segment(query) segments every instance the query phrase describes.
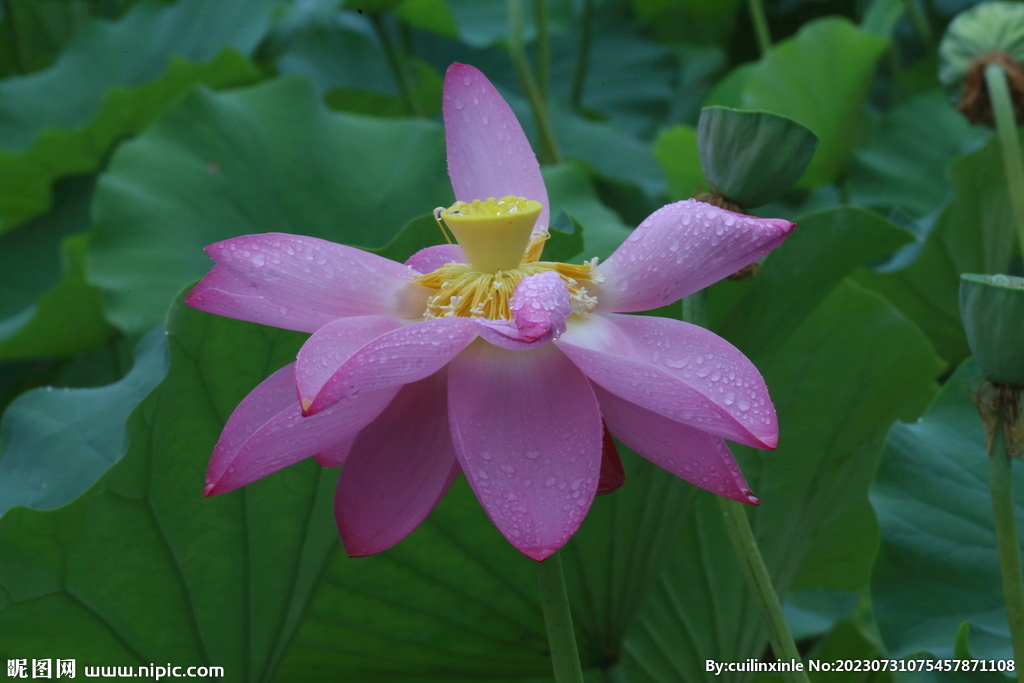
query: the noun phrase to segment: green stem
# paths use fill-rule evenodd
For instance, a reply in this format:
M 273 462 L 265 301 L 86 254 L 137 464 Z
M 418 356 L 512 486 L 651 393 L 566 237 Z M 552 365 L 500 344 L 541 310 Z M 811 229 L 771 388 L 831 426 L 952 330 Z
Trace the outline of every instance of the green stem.
M 545 100 L 540 91 L 526 56 L 522 37 L 523 29 L 522 0 L 508 0 L 508 11 L 510 30 L 510 55 L 521 84 L 529 102 L 540 137 L 541 163 L 557 164 L 562 161 L 548 117 Z
M 1017 126 L 1011 101 L 1006 75 L 999 65 L 991 63 L 985 68 L 985 77 L 996 123 L 997 132 L 1001 147 L 1004 166 L 1018 239 L 1020 243 L 1022 255 L 1024 255 L 1024 164 L 1021 157 L 1021 149 Z
M 933 36 L 931 27 L 919 0 L 904 0 L 905 9 L 910 20 L 924 43 L 930 46 L 933 41 Z
M 29 59 L 19 33 L 13 7 L 13 3 L 9 0 L 2 0 L 5 21 L 10 40 L 12 45 L 16 71 L 21 74 L 27 73 Z
M 763 5 L 761 0 L 748 0 L 748 6 L 750 15 L 755 31 L 760 53 L 763 57 L 770 49 L 772 42 L 770 32 Z
M 564 578 L 560 554 L 557 552 L 544 561 L 537 564 L 542 605 L 551 653 L 553 671 L 556 683 L 583 683 L 583 678 Z
M 777 660 L 781 662 L 802 662 L 802 658 L 795 644 L 784 615 L 783 610 L 760 552 L 744 508 L 744 503 L 720 497 L 718 499 L 732 543 L 741 562 L 749 587 L 756 595 L 761 613 L 769 630 L 769 638 Z M 783 677 L 791 683 L 808 683 L 807 674 L 802 671 L 783 672 Z
M 776 657 L 780 662 L 802 662 L 801 656 L 794 642 L 769 574 L 762 557 L 745 511 L 744 503 L 718 496 L 719 502 L 730 538 L 742 566 L 749 588 L 755 595 L 763 618 L 769 630 L 769 638 Z M 708 323 L 707 290 L 701 290 L 683 299 L 683 321 L 706 327 Z M 808 683 L 807 674 L 801 671 L 783 672 L 784 679 L 790 683 Z
M 587 74 L 589 67 L 589 62 L 593 32 L 594 14 L 594 0 L 584 0 L 581 21 L 581 28 L 579 48 L 571 93 L 571 103 L 574 108 L 580 108 Z
M 1024 613 L 1024 579 L 1021 572 L 1020 551 L 1015 518 L 1015 509 L 1013 499 L 1011 459 L 1006 449 L 1004 426 L 1000 420 L 996 425 L 990 451 L 990 477 L 995 525 L 1000 561 L 1003 585 L 1018 681 L 1024 681 Z
M 694 293 L 686 297 L 682 301 L 682 320 L 706 328 L 709 324 L 707 308 L 707 290 L 705 289 Z
M 628 683 L 628 679 L 626 676 L 625 671 L 621 663 L 616 663 L 616 664 L 603 668 L 601 671 L 605 683 Z
M 536 60 L 537 86 L 541 97 L 546 99 L 548 94 L 550 63 L 550 51 L 548 35 L 548 16 L 546 0 L 534 0 L 536 32 Z
M 422 112 L 415 96 L 411 82 L 404 66 L 404 62 L 383 22 L 381 15 L 377 13 L 370 13 L 370 18 L 381 42 L 394 77 L 399 87 L 401 96 L 410 114 L 415 117 L 422 117 Z

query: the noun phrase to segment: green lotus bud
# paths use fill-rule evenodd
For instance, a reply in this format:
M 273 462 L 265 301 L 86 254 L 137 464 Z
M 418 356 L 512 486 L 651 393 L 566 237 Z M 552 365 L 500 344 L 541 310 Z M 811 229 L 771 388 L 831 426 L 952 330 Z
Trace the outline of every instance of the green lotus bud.
M 961 276 L 960 291 L 960 310 L 969 345 L 984 376 L 991 382 L 1018 387 L 1024 387 L 1024 278 L 1002 275 L 978 275 L 966 274 Z
M 1006 72 L 1018 124 L 1024 121 L 1024 27 L 1024 4 L 1017 2 L 985 2 L 961 13 L 950 24 L 939 48 L 940 60 L 939 78 L 950 98 L 972 123 L 994 126 L 994 121 L 984 77 L 985 66 L 995 62 Z
M 703 107 L 698 125 L 698 154 L 704 175 L 714 190 L 744 209 L 750 209 L 767 203 L 779 197 L 797 181 L 809 165 L 818 144 L 818 136 L 801 124 L 784 116 L 760 111 L 743 111 L 719 106 Z M 726 205 L 722 207 L 734 210 L 732 206 Z

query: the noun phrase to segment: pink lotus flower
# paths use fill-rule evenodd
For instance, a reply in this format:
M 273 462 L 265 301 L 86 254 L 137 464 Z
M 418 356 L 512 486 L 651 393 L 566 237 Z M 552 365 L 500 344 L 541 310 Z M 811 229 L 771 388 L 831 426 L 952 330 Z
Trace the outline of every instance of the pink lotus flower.
M 228 492 L 311 455 L 325 466 L 345 464 L 337 488 L 336 519 L 348 555 L 367 555 L 387 549 L 419 526 L 462 471 L 491 519 L 513 545 L 531 558 L 542 561 L 565 543 L 579 527 L 595 496 L 600 472 L 604 424 L 629 447 L 666 470 L 722 496 L 757 504 L 723 438 L 758 448 L 775 448 L 778 434 L 774 409 L 760 373 L 735 347 L 704 328 L 670 319 L 626 314 L 672 303 L 746 266 L 780 244 L 794 227 L 788 221 L 747 217 L 691 200 L 665 206 L 646 219 L 606 262 L 576 265 L 539 262 L 549 220 L 547 194 L 534 153 L 507 104 L 478 69 L 457 63 L 446 72 L 444 112 L 450 177 L 458 203 L 442 213 L 461 245 L 430 247 L 399 264 L 360 250 L 312 238 L 282 234 L 245 235 L 206 248 L 217 265 L 190 293 L 187 304 L 210 313 L 311 333 L 296 362 L 272 374 L 241 402 L 229 419 L 210 461 L 205 494 Z

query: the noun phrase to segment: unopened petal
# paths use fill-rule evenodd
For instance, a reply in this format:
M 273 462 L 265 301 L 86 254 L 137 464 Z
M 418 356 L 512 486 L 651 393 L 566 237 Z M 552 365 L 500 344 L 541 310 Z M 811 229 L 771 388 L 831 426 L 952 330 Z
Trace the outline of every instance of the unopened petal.
M 675 320 L 648 316 L 601 314 L 571 326 L 556 344 L 590 379 L 613 394 L 661 415 L 736 442 L 758 448 L 775 448 L 778 440 L 778 428 L 775 411 L 762 377 L 755 366 L 731 344 L 704 328 Z
M 599 298 L 600 310 L 622 312 L 649 310 L 669 304 L 706 287 L 754 262 L 782 243 L 795 225 L 782 219 L 764 219 L 741 215 L 693 199 L 664 206 L 647 218 L 615 252 L 598 269 L 605 279 Z
M 537 159 L 518 121 L 508 105 L 486 77 L 477 68 L 464 64 L 452 64 L 446 72 L 443 99 L 443 115 L 445 124 L 449 173 L 456 199 L 465 202 L 514 195 L 541 202 L 543 209 L 534 229 L 535 233 L 546 230 L 549 224 L 549 210 L 548 197 Z
M 315 238 L 277 233 L 240 236 L 205 248 L 217 265 L 189 294 L 186 303 L 194 308 L 219 315 L 310 333 L 331 321 L 347 316 L 376 315 L 395 317 L 409 317 L 419 303 L 415 299 L 418 288 L 412 284 L 412 274 L 406 266 L 360 250 Z
M 440 370 L 476 337 L 476 325 L 471 319 L 454 317 L 434 319 L 406 326 L 378 336 L 357 351 L 337 369 L 325 383 L 305 412 L 310 416 L 330 408 L 341 400 L 386 387 L 395 387 L 422 379 Z
M 540 346 L 549 342 L 563 333 L 566 328 L 566 322 L 573 312 L 569 290 L 565 282 L 556 272 L 549 271 L 527 276 L 516 287 L 511 304 L 512 321 L 477 319 L 480 336 L 494 345 L 511 350 L 523 350 Z
M 622 441 L 641 456 L 690 483 L 722 496 L 745 503 L 759 504 L 746 482 L 730 451 L 722 439 L 699 429 L 677 422 L 629 402 L 605 390 L 598 385 L 594 389 L 601 407 L 602 414 L 611 431 Z
M 347 401 L 313 418 L 304 418 L 295 394 L 294 363 L 274 373 L 258 386 L 240 403 L 227 422 L 211 458 L 206 479 L 205 494 L 210 495 L 228 492 L 348 440 L 380 413 L 396 393 L 396 389 L 386 389 L 361 396 L 358 400 Z
M 404 386 L 389 405 L 372 423 L 362 430 L 352 446 L 339 480 L 335 504 L 336 520 L 346 553 L 351 556 L 365 556 L 386 550 L 404 538 L 424 520 L 442 498 L 460 471 L 452 443 L 447 416 L 447 392 L 446 371 L 441 371 L 425 379 Z
M 595 397 L 585 377 L 552 344 L 531 351 L 509 351 L 478 341 L 457 357 L 449 367 L 449 413 L 456 453 L 473 489 L 492 521 L 511 543 L 527 556 L 539 561 L 551 555 L 571 537 L 585 517 L 595 494 L 600 472 L 603 428 Z

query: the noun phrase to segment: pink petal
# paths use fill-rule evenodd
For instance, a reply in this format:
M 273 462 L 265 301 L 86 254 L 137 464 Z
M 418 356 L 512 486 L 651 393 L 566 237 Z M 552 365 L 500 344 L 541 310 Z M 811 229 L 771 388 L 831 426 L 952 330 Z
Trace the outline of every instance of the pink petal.
M 586 515 L 595 494 L 600 472 L 603 428 L 596 400 L 586 379 L 552 344 L 529 351 L 508 351 L 478 341 L 457 357 L 449 367 L 449 414 L 456 453 L 474 491 L 494 524 L 517 549 L 539 562 L 552 554 L 572 536 Z
M 316 454 L 315 458 L 320 466 L 325 468 L 338 467 L 344 465 L 355 438 L 355 435 L 345 441 L 334 444 Z
M 755 366 L 731 344 L 704 328 L 674 320 L 649 316 L 601 314 L 571 326 L 556 344 L 593 381 L 615 395 L 671 419 L 755 448 L 775 448 L 779 439 L 775 411 L 762 377 Z
M 599 291 L 599 310 L 622 312 L 648 310 L 672 303 L 745 267 L 781 244 L 796 225 L 784 220 L 755 218 L 738 214 L 693 199 L 664 206 L 647 218 L 598 270 L 606 278 Z
M 367 394 L 310 418 L 302 417 L 294 386 L 294 363 L 274 373 L 252 391 L 237 407 L 227 422 L 210 460 L 204 493 L 210 495 L 228 492 L 347 440 L 377 416 L 393 398 L 398 389 L 387 389 Z
M 360 432 L 347 459 L 339 481 L 335 505 L 336 519 L 346 553 L 351 556 L 365 556 L 386 550 L 404 538 L 424 520 L 442 498 L 460 471 L 452 443 L 447 415 L 447 372 L 441 371 L 425 379 L 404 386 L 381 415 Z
M 697 428 L 688 426 L 657 414 L 616 396 L 598 386 L 594 386 L 605 422 L 616 436 L 637 453 L 660 467 L 693 484 L 717 494 L 744 503 L 759 504 L 743 477 L 738 465 L 723 440 Z
M 602 444 L 602 455 L 599 480 L 597 488 L 597 495 L 607 495 L 621 487 L 626 482 L 626 475 L 617 446 L 606 424 L 605 423 Z
M 547 193 L 537 160 L 521 127 L 508 105 L 486 77 L 476 67 L 455 63 L 446 72 L 443 99 L 443 112 L 446 134 L 449 173 L 456 199 L 467 202 L 490 197 L 500 198 L 509 194 L 541 202 L 543 209 L 533 232 L 545 231 L 549 224 L 549 207 Z
M 441 369 L 476 337 L 476 324 L 472 319 L 454 317 L 429 320 L 406 326 L 381 335 L 368 343 L 342 364 L 325 383 L 307 410 L 306 415 L 313 415 L 329 408 L 341 400 L 386 387 L 394 387 L 423 379 Z
M 302 347 L 298 355 L 295 374 L 299 400 L 305 405 L 309 405 L 323 386 L 345 361 L 373 339 L 402 326 L 402 321 L 392 318 L 376 316 L 360 316 L 340 319 L 325 325 L 315 332 Z
M 451 263 L 468 263 L 468 260 L 460 246 L 456 245 L 443 244 L 425 248 L 415 253 L 406 261 L 406 265 L 423 274 L 431 273 L 444 265 Z
M 496 346 L 511 350 L 525 350 L 545 344 L 562 334 L 566 328 L 566 321 L 573 313 L 568 287 L 559 275 L 552 270 L 525 277 L 516 288 L 511 303 L 512 321 L 500 320 L 495 321 L 476 319 L 480 336 Z
M 338 318 L 362 315 L 381 315 L 393 317 L 412 317 L 424 311 L 427 290 L 410 284 L 412 276 L 407 267 L 367 252 L 315 238 L 277 233 L 241 236 L 211 245 L 205 249 L 218 265 L 193 289 L 186 300 L 188 305 L 211 313 L 309 333 Z

